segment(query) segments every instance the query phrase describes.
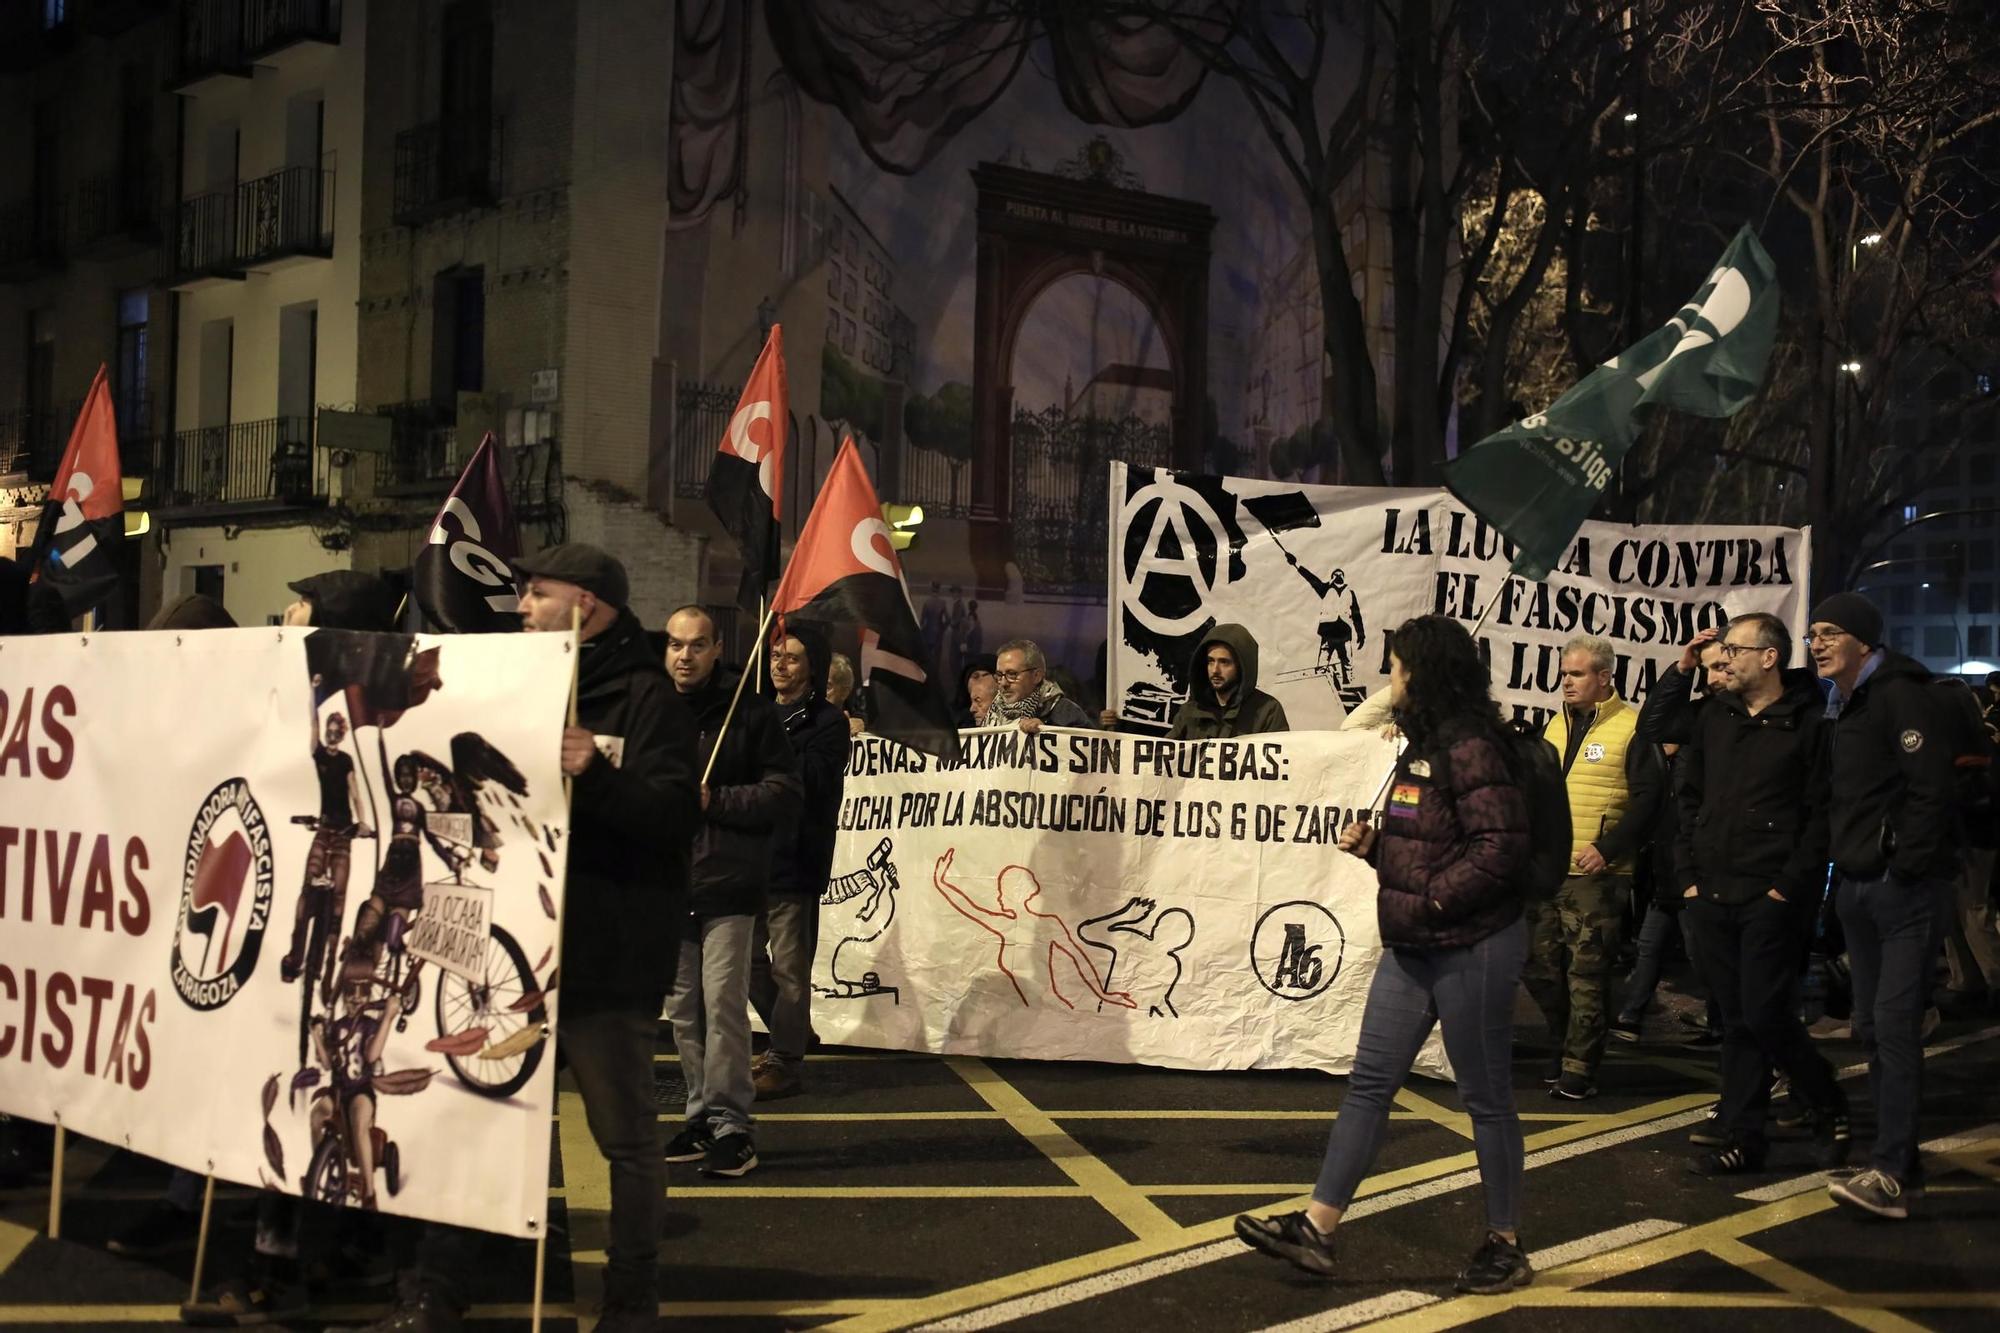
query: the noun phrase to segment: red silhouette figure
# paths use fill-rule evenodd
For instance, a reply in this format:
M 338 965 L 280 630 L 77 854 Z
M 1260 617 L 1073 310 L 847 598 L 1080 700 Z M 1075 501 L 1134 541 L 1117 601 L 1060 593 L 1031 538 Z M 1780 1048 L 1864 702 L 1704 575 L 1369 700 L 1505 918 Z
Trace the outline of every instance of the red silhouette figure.
M 1036 910 L 1033 905 L 1041 892 L 1041 884 L 1027 867 L 1012 865 L 1003 868 L 996 880 L 994 908 L 977 903 L 946 877 L 956 854 L 951 848 L 936 863 L 933 886 L 955 910 L 997 938 L 996 963 L 1025 1007 L 1030 1003 L 1006 957 L 1009 947 L 1028 949 L 1032 958 L 1046 951 L 1049 992 L 1066 1007 L 1075 1009 L 1056 984 L 1056 954 L 1065 956 L 1092 995 L 1098 1000 L 1134 1010 L 1136 1002 L 1128 993 L 1107 991 L 1067 926 L 1057 915 Z M 1018 903 L 1018 910 L 1009 906 L 1010 898 Z

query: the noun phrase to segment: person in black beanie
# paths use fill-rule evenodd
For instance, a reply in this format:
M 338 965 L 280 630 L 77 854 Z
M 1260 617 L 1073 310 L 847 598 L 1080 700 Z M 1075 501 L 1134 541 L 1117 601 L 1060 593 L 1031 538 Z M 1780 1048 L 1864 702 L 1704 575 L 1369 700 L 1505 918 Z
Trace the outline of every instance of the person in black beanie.
M 771 647 L 770 676 L 786 734 L 799 761 L 804 800 L 795 826 L 774 838 L 766 909 L 758 918 L 751 951 L 750 1000 L 770 1036 L 770 1048 L 751 1065 L 756 1099 L 771 1100 L 803 1091 L 802 1067 L 811 1039 L 811 975 L 817 942 L 819 897 L 830 876 L 850 736 L 843 712 L 824 699 L 832 652 L 824 634 L 817 626 L 795 621 Z
M 1879 1216 L 1902 1219 L 1923 1183 L 1918 1141 L 1922 1064 L 1922 1025 L 1934 962 L 1953 903 L 1960 862 L 1960 835 L 1953 809 L 1953 753 L 1928 669 L 1883 645 L 1882 613 L 1867 598 L 1852 592 L 1827 597 L 1812 611 L 1806 643 L 1824 685 L 1833 733 L 1830 812 L 1831 854 L 1837 885 L 1836 908 L 1847 940 L 1854 990 L 1853 1026 L 1869 1062 L 1877 1131 L 1868 1168 L 1828 1187 L 1835 1202 Z

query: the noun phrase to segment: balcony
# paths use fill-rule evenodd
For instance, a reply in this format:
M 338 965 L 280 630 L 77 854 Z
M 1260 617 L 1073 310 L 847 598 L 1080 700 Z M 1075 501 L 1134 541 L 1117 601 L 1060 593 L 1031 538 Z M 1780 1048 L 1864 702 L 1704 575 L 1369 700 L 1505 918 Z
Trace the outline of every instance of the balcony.
M 65 257 L 65 208 L 63 200 L 42 193 L 23 202 L 0 209 L 0 283 L 23 282 L 46 275 L 62 267 Z
M 378 410 L 392 421 L 389 453 L 378 458 L 375 475 L 377 493 L 387 496 L 416 495 L 442 493 L 456 480 L 466 460 L 457 453 L 457 426 L 444 409 L 427 401 L 392 404 Z
M 30 409 L 0 414 L 0 476 L 22 476 L 31 481 L 52 482 L 81 406 L 80 400 L 38 412 Z
M 338 44 L 340 33 L 340 0 L 183 0 L 179 62 L 174 91 L 197 96 L 233 79 L 247 79 L 255 63 L 282 63 L 282 55 L 306 44 Z
M 310 167 L 289 167 L 256 180 L 240 183 L 234 189 L 184 200 L 180 207 L 175 259 L 175 288 L 189 290 L 219 282 L 243 279 L 251 269 L 271 269 L 331 257 L 334 172 Z
M 282 417 L 182 431 L 166 439 L 152 474 L 156 512 L 181 520 L 324 504 L 328 493 L 329 462 L 326 452 L 315 447 L 312 417 Z
M 413 227 L 454 212 L 493 207 L 501 196 L 504 118 L 477 116 L 434 122 L 397 133 L 395 142 L 393 220 L 396 225 Z
M 102 258 L 149 249 L 159 244 L 162 233 L 162 203 L 154 164 L 145 163 L 135 169 L 106 172 L 82 181 L 77 193 L 76 222 L 76 245 L 78 254 Z

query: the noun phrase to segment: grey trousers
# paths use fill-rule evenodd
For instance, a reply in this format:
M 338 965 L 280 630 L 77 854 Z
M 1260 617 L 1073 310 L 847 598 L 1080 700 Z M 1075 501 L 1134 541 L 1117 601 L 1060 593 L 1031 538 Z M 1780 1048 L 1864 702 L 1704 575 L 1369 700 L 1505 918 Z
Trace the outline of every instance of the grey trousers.
M 667 1007 L 687 1092 L 686 1117 L 690 1123 L 706 1124 L 715 1137 L 749 1132 L 753 1121 L 750 1108 L 754 1093 L 750 1066 L 749 991 L 751 950 L 757 918 L 748 914 L 698 918 L 698 937 L 682 939 L 675 985 Z

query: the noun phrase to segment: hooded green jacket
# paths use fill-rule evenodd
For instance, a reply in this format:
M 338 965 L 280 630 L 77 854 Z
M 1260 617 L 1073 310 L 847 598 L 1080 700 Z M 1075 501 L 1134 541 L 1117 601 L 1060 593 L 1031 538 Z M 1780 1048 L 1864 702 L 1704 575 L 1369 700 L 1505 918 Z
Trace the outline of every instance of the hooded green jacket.
M 1166 737 L 1170 740 L 1203 740 L 1290 730 L 1281 702 L 1256 688 L 1258 669 L 1258 645 L 1243 625 L 1219 624 L 1196 647 L 1191 668 L 1193 686 Z M 1230 650 L 1239 665 L 1239 683 L 1228 705 L 1219 704 L 1206 675 L 1205 656 L 1210 645 L 1219 643 Z

